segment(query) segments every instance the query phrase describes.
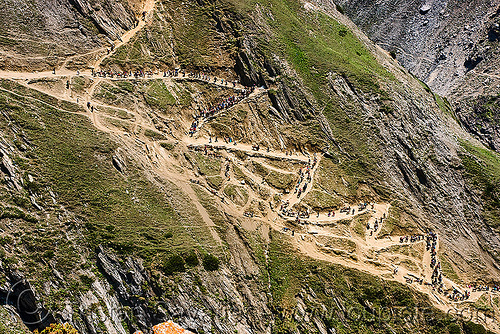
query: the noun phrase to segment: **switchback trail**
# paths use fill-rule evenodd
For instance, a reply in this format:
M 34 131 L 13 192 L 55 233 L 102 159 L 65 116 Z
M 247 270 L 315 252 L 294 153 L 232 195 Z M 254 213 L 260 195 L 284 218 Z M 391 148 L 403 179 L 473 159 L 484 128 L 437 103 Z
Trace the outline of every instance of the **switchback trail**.
M 192 119 L 179 115 L 177 120 L 184 128 L 163 135 L 176 138 L 176 144 L 180 153 L 187 155 L 194 153 L 210 155 L 209 159 L 218 159 L 223 167 L 218 176 L 222 181 L 219 189 L 210 184 L 207 177 L 165 148 L 158 141 L 144 134 L 145 130 L 157 131 L 150 116 L 137 106 L 129 107 L 109 105 L 94 99 L 94 92 L 101 83 L 125 80 L 162 80 L 169 84 L 184 80 L 205 82 L 218 88 L 233 89 L 236 93 L 246 88 L 240 85 L 223 84 L 223 80 L 204 80 L 190 76 L 165 77 L 158 73 L 142 77 L 113 78 L 94 76 L 87 71 L 77 72 L 64 68 L 69 60 L 57 72 L 32 72 L 28 73 L 0 71 L 0 78 L 14 80 L 26 87 L 37 90 L 61 100 L 79 104 L 85 112 L 75 113 L 87 117 L 95 128 L 111 135 L 133 153 L 133 158 L 145 165 L 156 175 L 177 185 L 186 195 L 200 214 L 212 237 L 224 251 L 224 246 L 211 212 L 204 206 L 192 184 L 197 183 L 206 192 L 211 195 L 218 210 L 239 223 L 258 228 L 263 233 L 264 241 L 268 239 L 268 228 L 285 235 L 298 251 L 312 258 L 357 269 L 390 280 L 397 281 L 429 296 L 433 305 L 445 312 L 467 307 L 467 303 L 455 302 L 437 292 L 430 282 L 432 273 L 430 252 L 426 250 L 425 241 L 401 242 L 400 236 L 383 233 L 391 213 L 391 205 L 387 203 L 343 203 L 344 208 L 300 215 L 299 211 L 309 207 L 306 199 L 313 189 L 317 189 L 317 173 L 324 158 L 320 152 L 291 153 L 265 148 L 256 149 L 250 142 L 226 142 L 220 137 L 217 142 L 197 131 L 192 137 L 186 134 Z M 300 194 L 290 189 L 278 189 L 250 168 L 250 163 L 259 161 L 268 170 L 285 175 L 295 175 L 307 169 L 307 176 L 295 185 L 300 190 Z M 48 79 L 70 79 L 77 76 L 89 79 L 92 84 L 81 94 L 64 93 L 31 85 L 29 80 Z M 125 33 L 110 52 L 100 57 L 93 63 L 94 71 L 99 71 L 102 63 L 120 47 L 129 42 L 147 23 L 154 10 L 155 0 L 147 0 L 144 6 L 145 18 L 133 29 Z M 199 127 L 208 126 L 221 115 L 232 112 L 236 106 L 265 94 L 267 90 L 258 89 L 236 104 L 201 122 Z M 65 112 L 70 112 L 33 97 L 26 97 L 2 88 L 1 91 L 44 104 Z M 448 278 L 443 279 L 446 288 L 465 291 L 467 288 Z M 130 115 L 131 119 L 122 119 L 105 113 L 106 108 L 122 111 Z M 472 292 L 467 302 L 475 302 L 484 295 L 492 298 L 492 292 Z M 235 188 L 242 199 L 238 200 L 223 191 L 229 186 Z M 252 184 L 242 181 L 235 173 L 236 166 Z M 126 129 L 110 124 L 106 120 L 118 121 L 131 127 Z M 277 166 L 273 161 L 288 162 L 291 166 L 287 169 Z M 265 200 L 260 192 L 270 193 Z M 273 198 L 279 198 L 279 203 L 272 203 Z M 435 250 L 439 251 L 439 236 Z M 489 324 L 491 328 L 500 329 L 494 324 Z

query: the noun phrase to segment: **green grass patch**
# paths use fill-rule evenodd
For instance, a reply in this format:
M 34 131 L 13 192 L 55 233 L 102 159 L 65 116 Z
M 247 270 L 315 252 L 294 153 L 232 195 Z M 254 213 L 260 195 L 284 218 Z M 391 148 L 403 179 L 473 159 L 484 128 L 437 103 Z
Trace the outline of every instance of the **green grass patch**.
M 459 282 L 460 280 L 459 276 L 457 274 L 453 268 L 453 267 L 449 261 L 447 256 L 443 254 L 439 254 L 439 259 L 441 263 L 442 269 L 444 276 L 456 282 Z
M 364 238 L 366 234 L 367 229 L 366 228 L 369 218 L 370 219 L 371 215 L 368 213 L 364 213 L 358 215 L 353 218 L 353 221 L 351 225 L 352 229 L 355 233 L 357 235 L 362 238 Z
M 165 135 L 153 130 L 147 129 L 144 131 L 144 135 L 149 138 L 153 140 L 164 140 L 166 139 Z
M 212 176 L 219 175 L 221 170 L 221 164 L 220 160 L 212 157 L 206 156 L 200 153 L 196 152 L 189 156 L 195 158 L 192 159 L 200 174 L 208 176 Z
M 312 189 L 303 199 L 303 203 L 309 206 L 316 211 L 322 211 L 326 210 L 337 209 L 341 206 L 342 202 L 341 198 L 337 197 L 338 196 L 333 196 L 321 190 L 316 189 Z
M 216 176 L 208 176 L 206 179 L 209 186 L 217 190 L 220 190 L 224 179 L 220 176 L 218 175 L 214 175 Z
M 466 152 L 460 155 L 467 177 L 481 193 L 483 201 L 485 222 L 495 230 L 500 231 L 500 155 L 488 149 L 475 146 L 469 142 L 464 140 L 459 140 L 460 144 Z
M 165 149 L 170 151 L 174 150 L 175 146 L 175 144 L 173 143 L 165 142 L 161 142 L 160 145 L 161 147 L 165 148 Z
M 271 170 L 265 167 L 261 164 L 252 160 L 252 167 L 255 173 L 260 176 L 271 186 L 277 189 L 282 190 L 289 190 L 295 185 L 298 180 L 298 176 L 296 174 L 288 173 L 281 173 L 274 170 Z
M 176 101 L 174 97 L 167 88 L 162 80 L 153 80 L 146 89 L 145 99 L 148 104 L 153 107 L 160 109 L 166 109 L 176 104 Z
M 239 206 L 244 206 L 248 201 L 249 196 L 248 195 L 248 191 L 244 188 L 246 187 L 230 184 L 224 188 L 224 194 L 234 203 Z
M 327 236 L 317 236 L 317 238 L 318 242 L 322 244 L 326 247 L 345 251 L 349 253 L 352 253 L 356 251 L 356 243 L 353 241 L 349 239 L 345 238 L 331 237 Z
M 130 168 L 128 175 L 120 174 L 112 165 L 112 156 L 117 146 L 107 135 L 96 130 L 86 117 L 61 111 L 42 103 L 0 92 L 0 110 L 9 116 L 11 122 L 24 132 L 31 145 L 23 162 L 23 168 L 29 173 L 35 176 L 40 189 L 50 188 L 57 194 L 58 202 L 57 206 L 62 205 L 77 216 L 84 227 L 86 241 L 90 247 L 102 244 L 113 248 L 122 253 L 135 253 L 143 257 L 147 263 L 158 255 L 187 250 L 198 244 L 209 246 L 214 243 L 198 212 L 194 209 L 188 198 L 174 185 L 166 180 L 162 185 L 165 191 L 160 190 L 146 179 L 139 168 Z M 0 129 L 8 134 L 11 126 L 3 117 L 0 122 Z M 71 256 L 59 260 L 61 268 L 65 268 L 73 261 Z M 22 212 L 4 210 L 4 214 L 32 220 L 22 216 Z M 45 96 L 38 97 L 60 107 L 66 106 Z M 198 225 L 188 233 L 183 225 Z M 14 90 L 23 90 L 11 83 L 7 83 Z M 171 237 L 164 236 L 164 231 L 171 232 Z M 47 201 L 46 209 L 50 208 L 51 201 Z M 68 254 L 73 252 L 68 248 Z M 34 95 L 38 93 L 27 92 Z M 127 163 L 134 165 L 133 161 Z
M 288 190 L 292 189 L 297 182 L 299 177 L 295 174 L 281 173 L 271 170 L 267 176 L 265 177 L 265 181 L 271 186 L 277 189 L 282 190 Z
M 195 192 L 203 207 L 205 208 L 209 215 L 211 220 L 220 227 L 225 221 L 225 219 L 221 212 L 217 207 L 211 194 L 210 194 L 205 190 L 201 187 L 193 183 L 191 186 Z

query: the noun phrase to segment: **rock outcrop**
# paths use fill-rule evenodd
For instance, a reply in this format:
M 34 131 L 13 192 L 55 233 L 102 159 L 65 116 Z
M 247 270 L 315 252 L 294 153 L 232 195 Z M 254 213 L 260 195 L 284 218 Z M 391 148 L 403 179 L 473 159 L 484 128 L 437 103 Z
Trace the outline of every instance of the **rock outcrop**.
M 82 0 L 52 1 L 36 1 L 13 0 L 0 3 L 0 16 L 4 19 L 0 20 L 1 41 L 0 70 L 23 70 L 28 71 L 51 70 L 65 63 L 69 68 L 83 68 L 90 61 L 95 60 L 95 56 L 106 50 L 97 50 L 105 46 L 109 47 L 111 41 L 118 39 L 124 32 L 133 28 L 136 23 L 135 15 L 126 2 L 117 0 L 99 2 Z M 69 56 L 74 59 L 68 60 Z
M 402 65 L 421 80 L 427 83 L 434 92 L 447 97 L 454 107 L 460 109 L 457 115 L 464 126 L 491 148 L 491 138 L 500 136 L 495 124 L 495 119 L 483 117 L 479 120 L 476 114 L 478 105 L 482 100 L 498 96 L 500 92 L 500 49 L 498 35 L 500 23 L 500 2 L 476 0 L 471 2 L 455 1 L 432 1 L 421 5 L 422 1 L 395 2 L 391 1 L 339 0 L 347 15 L 375 42 L 396 57 Z M 477 131 L 480 127 L 485 130 Z

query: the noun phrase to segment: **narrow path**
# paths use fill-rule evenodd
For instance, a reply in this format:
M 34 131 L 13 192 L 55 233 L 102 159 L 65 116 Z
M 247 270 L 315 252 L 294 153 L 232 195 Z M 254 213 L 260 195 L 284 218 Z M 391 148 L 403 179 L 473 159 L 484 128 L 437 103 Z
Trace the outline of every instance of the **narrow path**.
M 93 66 L 95 71 L 99 71 L 101 63 L 106 59 L 115 53 L 122 45 L 127 44 L 130 40 L 137 32 L 141 31 L 144 26 L 145 26 L 147 21 L 151 16 L 153 12 L 155 5 L 155 0 L 146 0 L 144 4 L 143 10 L 146 14 L 143 20 L 139 20 L 137 26 L 123 35 L 118 42 L 115 41 L 114 47 L 112 51 L 105 55 L 101 57 L 95 62 Z
M 390 251 L 390 247 L 399 246 L 403 249 L 419 246 L 422 242 L 410 243 L 401 243 L 398 236 L 379 238 L 385 220 L 389 215 L 390 203 L 373 203 L 373 207 L 352 211 L 353 207 L 347 213 L 341 213 L 339 209 L 329 213 L 324 212 L 304 218 L 300 218 L 301 225 L 293 225 L 295 217 L 287 217 L 270 203 L 270 208 L 266 210 L 264 217 L 255 217 L 251 219 L 277 231 L 288 235 L 292 244 L 302 253 L 312 258 L 338 264 L 408 285 L 416 290 L 429 295 L 434 306 L 446 312 L 462 305 L 457 302 L 452 302 L 437 292 L 428 284 L 406 283 L 422 278 L 425 283 L 431 281 L 432 272 L 430 251 L 424 251 L 421 258 L 406 254 Z M 212 237 L 224 252 L 225 248 L 222 240 L 217 231 L 217 227 L 188 181 L 192 178 L 197 178 L 194 172 L 185 169 L 183 174 L 174 168 L 179 162 L 156 142 L 145 136 L 141 131 L 149 129 L 155 131 L 150 118 L 139 110 L 130 110 L 100 103 L 93 100 L 94 92 L 101 83 L 106 81 L 135 80 L 163 80 L 171 85 L 178 81 L 197 81 L 236 91 L 246 88 L 240 85 L 219 84 L 219 80 L 204 80 L 187 76 L 163 77 L 160 73 L 138 78 L 132 77 L 124 78 L 94 77 L 88 72 L 79 73 L 65 68 L 72 59 L 103 51 L 99 49 L 88 53 L 69 57 L 55 75 L 51 72 L 39 72 L 27 73 L 0 71 L 0 78 L 23 80 L 22 85 L 65 101 L 76 103 L 84 107 L 87 112 L 71 112 L 88 117 L 97 130 L 116 135 L 135 153 L 138 160 L 147 164 L 153 173 L 176 184 L 193 204 L 208 228 Z M 296 186 L 304 190 L 299 196 L 292 192 L 285 194 L 269 185 L 257 182 L 259 187 L 264 187 L 272 195 L 280 195 L 282 200 L 291 208 L 302 205 L 305 197 L 315 188 L 316 174 L 323 158 L 321 154 L 308 153 L 304 155 L 294 154 L 266 149 L 254 150 L 252 145 L 244 143 L 225 143 L 220 137 L 218 142 L 211 142 L 197 133 L 192 137 L 180 134 L 185 131 L 177 130 L 177 137 L 184 152 L 196 147 L 209 147 L 224 153 L 225 157 L 230 157 L 231 164 L 238 165 L 247 177 L 262 182 L 262 178 L 249 171 L 236 157 L 235 152 L 244 153 L 250 161 L 258 159 L 273 159 L 298 163 L 304 168 L 309 167 L 310 181 L 305 178 Z M 72 78 L 76 76 L 91 78 L 93 83 L 78 100 L 71 96 L 71 91 L 64 91 L 62 95 L 30 86 L 27 80 Z M 120 41 L 116 42 L 112 51 L 98 58 L 93 65 L 95 71 L 99 71 L 102 63 L 116 52 L 118 48 L 127 43 L 146 25 L 155 7 L 155 0 L 146 0 L 144 7 L 146 14 L 145 20 L 140 20 L 137 26 L 123 35 Z M 224 200 L 223 186 L 216 196 L 224 201 L 215 203 L 221 211 L 242 219 L 249 219 L 242 214 L 247 211 L 253 201 L 262 201 L 254 189 L 248 188 L 248 200 L 244 206 L 240 207 L 230 201 Z M 320 242 L 326 238 L 350 242 L 355 245 L 355 251 L 344 251 L 343 255 L 336 255 L 337 247 Z M 100 118 L 121 121 L 130 124 L 133 129 L 131 134 L 102 124 Z M 96 107 L 109 108 L 126 112 L 136 118 L 132 121 L 107 115 Z M 369 216 L 367 222 L 368 228 L 362 227 L 362 234 L 356 233 L 355 218 L 365 214 Z M 23 96 L 0 87 L 0 90 L 22 98 L 30 99 L 64 112 L 70 112 L 33 97 Z M 220 112 L 213 117 L 202 121 L 198 130 L 213 119 L 230 112 L 239 104 L 235 105 Z M 250 96 L 237 103 L 243 103 L 267 92 L 257 88 Z M 223 178 L 222 186 L 230 184 L 247 186 L 239 184 L 231 171 L 231 180 Z M 293 174 L 296 172 L 285 171 L 263 162 L 266 168 L 285 174 Z M 466 290 L 446 277 L 444 281 L 446 286 Z M 485 292 L 473 292 L 468 301 L 472 302 L 478 300 Z M 411 270 L 403 265 L 403 260 L 417 264 L 416 270 Z M 340 233 L 333 228 L 344 229 L 348 233 Z M 379 225 L 377 229 L 373 229 L 376 221 Z M 439 251 L 439 238 L 435 249 Z M 295 226 L 296 230 L 290 231 L 290 226 Z M 499 80 L 500 76 L 488 75 Z M 208 189 L 209 185 L 205 183 L 201 185 Z M 95 108 L 87 108 L 88 103 Z M 493 294 L 488 293 L 490 300 Z M 224 175 L 222 170 L 220 176 Z

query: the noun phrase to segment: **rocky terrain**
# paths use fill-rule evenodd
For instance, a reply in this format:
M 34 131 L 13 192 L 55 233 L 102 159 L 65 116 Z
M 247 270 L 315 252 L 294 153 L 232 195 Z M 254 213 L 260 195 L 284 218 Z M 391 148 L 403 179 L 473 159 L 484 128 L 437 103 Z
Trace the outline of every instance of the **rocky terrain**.
M 433 91 L 449 100 L 461 123 L 492 149 L 498 150 L 499 130 L 496 116 L 486 116 L 481 110 L 486 102 L 500 95 L 499 51 L 500 31 L 500 1 L 474 1 L 470 2 L 456 1 L 407 1 L 403 2 L 385 1 L 343 0 L 338 2 L 341 9 L 375 42 L 396 57 L 401 64 L 420 79 L 428 84 Z
M 3 18 L 0 23 L 0 44 L 2 49 L 0 55 L 0 68 L 4 70 L 17 70 L 30 71 L 51 70 L 62 65 L 74 68 L 79 67 L 93 60 L 111 46 L 111 42 L 119 38 L 127 31 L 133 28 L 137 21 L 133 8 L 133 3 L 129 4 L 118 0 L 102 2 L 82 0 L 66 1 L 8 1 L 0 3 L 0 14 Z
M 1 219 L 0 224 L 0 329 L 23 333 L 56 322 L 68 322 L 81 333 L 134 333 L 171 319 L 194 333 L 323 333 L 467 333 L 498 332 L 498 292 L 490 291 L 499 281 L 500 156 L 477 140 L 493 120 L 498 101 L 469 95 L 484 126 L 463 126 L 469 102 L 459 110 L 433 91 L 450 95 L 461 86 L 457 78 L 474 74 L 485 61 L 451 79 L 437 73 L 428 86 L 411 75 L 340 12 L 344 10 L 377 42 L 381 42 L 355 14 L 364 10 L 362 4 L 289 1 L 150 1 L 140 2 L 67 2 L 44 9 L 23 3 L 3 4 L 0 10 L 16 20 L 1 22 L 7 40 L 2 45 L 0 88 Z M 38 41 L 51 40 L 58 48 L 38 48 L 21 38 Z M 401 62 L 420 78 L 425 66 L 405 63 Z M 38 28 L 23 31 L 20 22 L 31 19 Z M 60 29 L 66 22 L 84 25 L 78 29 Z M 424 16 L 436 10 L 418 7 Z M 489 286 L 489 291 L 469 285 Z

